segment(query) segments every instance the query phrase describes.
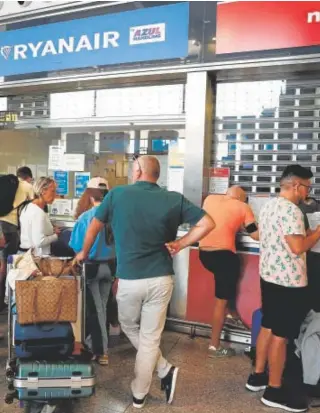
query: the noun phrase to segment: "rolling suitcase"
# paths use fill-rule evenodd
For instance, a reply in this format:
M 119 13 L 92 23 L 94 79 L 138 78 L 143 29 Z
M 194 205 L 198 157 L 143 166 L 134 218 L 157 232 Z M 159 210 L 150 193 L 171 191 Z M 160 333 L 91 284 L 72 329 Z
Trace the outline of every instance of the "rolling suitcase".
M 74 348 L 74 335 L 72 327 L 70 323 L 49 323 L 30 325 L 20 325 L 16 320 L 14 328 L 15 348 L 16 357 L 21 358 L 55 360 L 71 356 Z
M 83 398 L 92 396 L 94 392 L 95 382 L 95 376 L 93 367 L 91 362 L 87 363 L 72 361 L 53 363 L 42 361 L 36 362 L 18 361 L 16 375 L 14 381 L 14 386 L 18 395 L 18 399 L 24 401 L 35 400 L 47 401 L 76 398 Z
M 15 345 L 15 351 L 16 357 L 23 359 L 27 358 L 53 360 L 64 358 L 72 355 L 75 340 L 73 330 L 70 323 L 47 323 L 28 325 L 20 325 L 15 317 L 13 325 L 13 337 Z M 14 304 L 11 309 L 12 313 L 12 317 L 16 315 L 16 307 Z

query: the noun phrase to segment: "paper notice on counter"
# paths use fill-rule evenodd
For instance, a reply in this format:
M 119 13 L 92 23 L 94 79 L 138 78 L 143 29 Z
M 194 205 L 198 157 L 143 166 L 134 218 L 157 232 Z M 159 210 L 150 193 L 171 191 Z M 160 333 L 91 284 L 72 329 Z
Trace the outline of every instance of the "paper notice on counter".
M 51 208 L 51 215 L 60 215 L 60 216 L 64 215 L 68 216 L 72 215 L 72 200 L 56 199 L 52 205 Z
M 217 167 L 219 168 L 210 168 L 209 192 L 209 193 L 214 194 L 226 194 L 227 191 L 229 187 L 230 172 L 230 168 L 221 168 Z
M 311 230 L 315 230 L 320 224 L 320 212 L 313 212 L 315 213 L 307 214 L 307 216 Z M 314 246 L 311 250 L 311 251 L 315 252 L 320 253 L 320 239 Z

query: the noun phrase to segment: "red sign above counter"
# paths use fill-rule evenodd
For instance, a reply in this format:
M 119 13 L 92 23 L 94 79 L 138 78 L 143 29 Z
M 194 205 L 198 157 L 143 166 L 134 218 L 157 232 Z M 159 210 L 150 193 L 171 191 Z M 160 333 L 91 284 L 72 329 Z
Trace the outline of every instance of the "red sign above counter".
M 320 2 L 313 1 L 233 1 L 218 4 L 217 15 L 216 54 L 222 54 L 255 51 L 300 47 L 320 45 Z

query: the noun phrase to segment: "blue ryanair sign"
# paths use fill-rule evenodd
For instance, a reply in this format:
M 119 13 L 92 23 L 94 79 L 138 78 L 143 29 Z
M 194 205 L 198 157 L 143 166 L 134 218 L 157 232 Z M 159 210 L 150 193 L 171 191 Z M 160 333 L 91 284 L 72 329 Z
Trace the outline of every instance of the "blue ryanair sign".
M 0 76 L 5 76 L 21 74 L 95 66 L 179 58 L 187 57 L 188 50 L 189 3 L 178 3 L 172 5 L 149 8 L 115 14 L 105 15 L 9 31 L 0 33 Z

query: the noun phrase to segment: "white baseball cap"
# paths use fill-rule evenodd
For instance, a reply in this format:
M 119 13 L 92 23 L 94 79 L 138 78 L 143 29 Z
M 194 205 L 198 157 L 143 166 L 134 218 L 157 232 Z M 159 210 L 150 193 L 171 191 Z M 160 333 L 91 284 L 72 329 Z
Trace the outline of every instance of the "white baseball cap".
M 88 181 L 87 188 L 94 189 L 109 189 L 109 185 L 107 180 L 101 177 L 95 177 Z

